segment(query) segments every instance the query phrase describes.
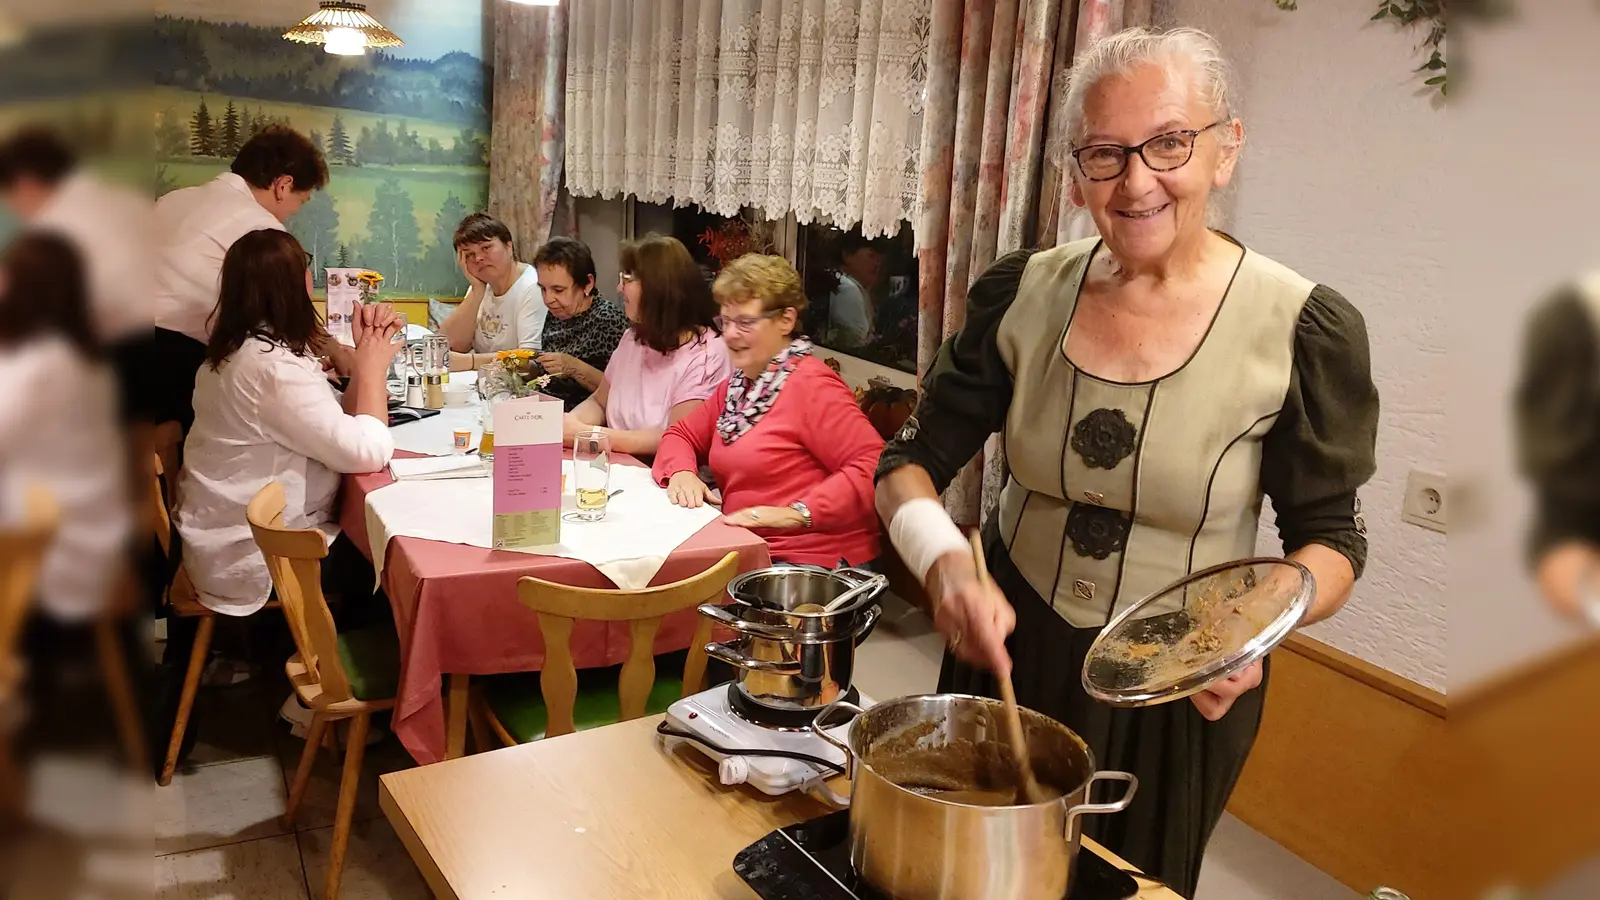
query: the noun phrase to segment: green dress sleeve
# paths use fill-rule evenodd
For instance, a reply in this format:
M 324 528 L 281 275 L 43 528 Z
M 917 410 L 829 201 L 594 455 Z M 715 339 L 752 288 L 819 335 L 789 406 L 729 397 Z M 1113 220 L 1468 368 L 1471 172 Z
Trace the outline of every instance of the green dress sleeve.
M 964 327 L 943 343 L 922 382 L 918 405 L 897 436 L 886 445 L 877 470 L 878 479 L 906 465 L 919 465 L 928 472 L 936 489 L 942 493 L 965 465 L 977 454 L 989 436 L 1003 428 L 1013 389 L 1012 376 L 999 352 L 998 335 L 1000 323 L 1014 300 L 1032 250 L 1017 250 L 995 261 L 969 288 Z
M 1593 319 L 1576 289 L 1569 288 L 1546 300 L 1533 314 L 1524 342 L 1522 368 L 1514 399 L 1519 468 L 1535 490 L 1536 516 L 1528 550 L 1535 563 L 1549 548 L 1566 541 L 1581 540 L 1600 543 L 1600 339 Z
M 1374 475 L 1379 398 L 1371 376 L 1369 344 L 1364 320 L 1358 310 L 1334 290 L 1317 284 L 1306 301 L 1296 326 L 1290 382 L 1279 417 L 1263 441 L 1261 483 L 1272 504 L 1285 554 L 1315 542 L 1344 554 L 1359 579 L 1368 557 L 1365 529 L 1358 520 L 1357 489 Z

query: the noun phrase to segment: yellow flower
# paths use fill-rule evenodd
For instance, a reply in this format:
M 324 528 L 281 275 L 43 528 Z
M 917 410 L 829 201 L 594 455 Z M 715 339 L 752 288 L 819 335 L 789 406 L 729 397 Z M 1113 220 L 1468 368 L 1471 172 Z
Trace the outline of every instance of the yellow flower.
M 535 357 L 535 351 L 525 348 L 513 349 L 515 350 L 499 351 L 496 354 L 497 360 L 505 361 L 510 360 L 529 360 Z
M 375 286 L 383 281 L 384 277 L 379 273 L 375 271 L 367 270 L 358 274 L 358 279 L 371 286 Z

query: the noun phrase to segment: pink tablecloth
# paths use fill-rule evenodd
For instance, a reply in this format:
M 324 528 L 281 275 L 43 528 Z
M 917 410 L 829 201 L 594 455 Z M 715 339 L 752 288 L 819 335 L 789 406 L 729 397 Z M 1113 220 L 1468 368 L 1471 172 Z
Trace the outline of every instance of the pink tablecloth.
M 446 728 L 442 686 L 443 674 L 492 674 L 540 670 L 544 661 L 544 648 L 535 614 L 517 602 L 516 581 L 528 575 L 572 586 L 610 588 L 616 586 L 589 563 L 565 558 L 524 554 L 399 536 L 391 540 L 381 582 L 391 602 L 401 646 L 401 677 L 392 728 L 419 764 L 429 764 L 446 758 Z M 701 573 L 729 552 L 739 552 L 741 572 L 771 565 L 766 543 L 748 531 L 714 522 L 693 536 L 669 557 L 651 584 L 665 584 Z M 619 665 L 627 656 L 629 641 L 626 623 L 577 622 L 572 634 L 572 652 L 579 668 Z M 369 554 L 364 515 L 366 494 L 393 481 L 387 472 L 345 478 L 339 523 L 358 548 Z M 665 618 L 654 642 L 656 654 L 686 649 L 698 620 L 691 610 Z

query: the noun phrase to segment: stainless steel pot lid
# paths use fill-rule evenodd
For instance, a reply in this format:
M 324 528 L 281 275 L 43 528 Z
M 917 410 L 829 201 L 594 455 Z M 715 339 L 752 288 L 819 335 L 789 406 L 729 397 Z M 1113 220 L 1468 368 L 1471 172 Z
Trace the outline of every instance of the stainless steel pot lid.
M 1082 670 L 1082 683 L 1089 696 L 1114 706 L 1135 707 L 1168 702 L 1195 694 L 1262 658 L 1292 632 L 1315 599 L 1315 578 L 1302 564 L 1279 558 L 1251 558 L 1218 565 L 1194 573 L 1146 597 L 1114 616 L 1092 643 Z

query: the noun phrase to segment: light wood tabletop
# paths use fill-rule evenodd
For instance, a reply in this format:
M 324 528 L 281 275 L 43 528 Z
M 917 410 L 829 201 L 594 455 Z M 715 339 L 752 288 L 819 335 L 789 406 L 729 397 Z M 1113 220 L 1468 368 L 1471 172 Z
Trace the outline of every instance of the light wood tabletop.
M 380 781 L 380 806 L 437 897 L 455 900 L 490 898 L 634 898 L 751 900 L 756 896 L 731 869 L 735 854 L 774 830 L 827 813 L 823 804 L 795 793 L 774 799 L 746 786 L 728 788 L 719 784 L 708 759 L 685 747 L 665 751 L 654 731 L 661 716 L 650 717 L 384 775 Z M 1138 900 L 1178 900 L 1176 893 L 1151 885 L 1140 892 Z M 1127 865 L 1086 839 L 1085 847 L 1128 869 Z

